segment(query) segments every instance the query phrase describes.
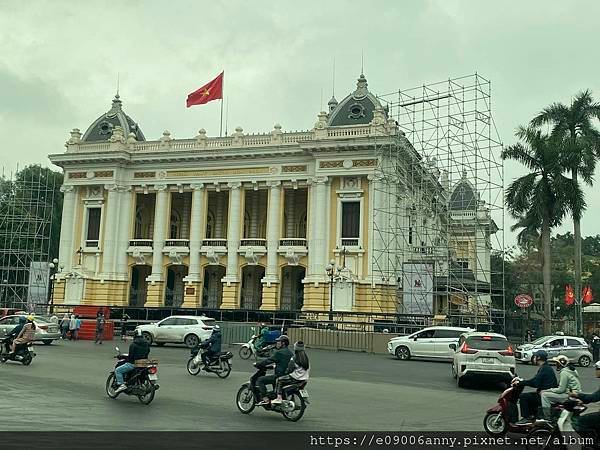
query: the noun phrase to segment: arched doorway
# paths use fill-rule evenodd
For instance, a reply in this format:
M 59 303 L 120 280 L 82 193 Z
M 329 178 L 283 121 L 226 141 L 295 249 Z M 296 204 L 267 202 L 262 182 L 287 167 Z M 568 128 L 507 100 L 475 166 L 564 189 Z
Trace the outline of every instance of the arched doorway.
M 304 293 L 304 285 L 302 281 L 305 277 L 305 268 L 301 266 L 284 266 L 281 271 L 280 307 L 281 310 L 288 311 L 297 311 L 302 310 Z
M 184 298 L 184 283 L 183 278 L 187 276 L 188 270 L 187 266 L 183 265 L 172 265 L 168 267 L 166 287 L 165 290 L 165 306 L 179 307 L 183 304 Z
M 134 265 L 131 269 L 131 278 L 129 298 L 129 306 L 143 307 L 146 301 L 148 284 L 146 279 L 151 273 L 151 266 L 147 265 Z
M 210 265 L 205 267 L 204 272 L 203 285 L 202 304 L 204 308 L 216 309 L 220 308 L 222 302 L 223 286 L 221 280 L 225 275 L 226 271 L 225 267 L 221 266 Z
M 262 302 L 262 290 L 263 286 L 261 281 L 265 274 L 265 268 L 258 265 L 249 265 L 242 268 L 241 299 L 240 303 L 241 309 L 256 310 L 260 309 Z

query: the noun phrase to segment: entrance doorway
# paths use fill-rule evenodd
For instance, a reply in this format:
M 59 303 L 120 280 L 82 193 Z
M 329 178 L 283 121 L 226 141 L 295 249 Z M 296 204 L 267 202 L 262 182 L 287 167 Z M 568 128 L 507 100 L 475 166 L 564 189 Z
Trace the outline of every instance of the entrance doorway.
M 148 284 L 146 279 L 151 273 L 151 266 L 145 265 L 134 265 L 131 269 L 131 280 L 129 298 L 129 306 L 143 307 L 146 301 Z
M 284 266 L 281 271 L 280 309 L 286 311 L 297 311 L 301 310 L 303 305 L 304 287 L 302 281 L 305 277 L 305 268 L 301 266 Z
M 165 291 L 165 306 L 179 307 L 183 304 L 184 298 L 184 283 L 183 278 L 187 276 L 188 270 L 187 266 L 183 265 L 173 265 L 168 268 L 166 288 Z
M 225 275 L 226 271 L 225 267 L 221 266 L 217 266 L 209 265 L 204 270 L 202 302 L 203 307 L 213 309 L 219 309 L 222 303 L 223 287 L 221 280 Z
M 241 299 L 241 309 L 256 310 L 260 309 L 262 302 L 262 290 L 263 286 L 261 281 L 265 274 L 265 268 L 258 265 L 254 265 L 252 266 L 247 266 L 243 267 L 242 272 Z

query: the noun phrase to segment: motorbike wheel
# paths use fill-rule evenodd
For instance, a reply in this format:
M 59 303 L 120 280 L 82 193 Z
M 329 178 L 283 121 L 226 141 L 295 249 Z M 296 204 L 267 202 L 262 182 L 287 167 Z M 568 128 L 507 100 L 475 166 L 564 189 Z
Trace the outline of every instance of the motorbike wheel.
M 187 370 L 190 375 L 196 376 L 200 373 L 201 369 L 201 364 L 197 364 L 194 368 L 194 364 L 193 362 L 195 358 L 193 357 L 188 360 L 187 365 Z
M 285 419 L 290 421 L 295 422 L 299 420 L 303 417 L 306 407 L 306 403 L 304 399 L 300 396 L 298 392 L 294 392 L 286 399 L 292 401 L 293 401 L 295 406 L 293 411 L 282 411 L 282 414 Z
M 29 353 L 26 356 L 25 355 L 21 361 L 23 365 L 27 366 L 31 364 L 33 358 L 32 357 Z
M 116 399 L 118 395 L 115 391 L 116 389 L 116 379 L 114 373 L 111 373 L 108 377 L 106 381 L 106 387 L 105 385 L 106 392 L 109 397 L 113 399 Z
M 225 379 L 226 378 L 230 375 L 232 369 L 230 363 L 227 361 L 221 361 L 220 366 L 218 370 L 215 370 L 215 372 L 219 378 Z
M 255 397 L 249 384 L 244 384 L 238 391 L 236 397 L 236 404 L 239 410 L 243 414 L 248 414 L 252 412 L 256 406 Z
M 146 394 L 142 395 L 138 395 L 138 398 L 141 403 L 145 405 L 149 405 L 152 401 L 154 398 L 155 394 L 155 390 L 154 386 L 150 383 L 151 382 L 147 380 L 142 384 L 141 388 L 145 389 L 146 390 Z
M 487 413 L 483 421 L 484 428 L 487 433 L 491 436 L 502 436 L 506 434 L 508 430 L 508 423 L 506 419 L 502 414 L 498 413 Z
M 252 355 L 252 351 L 249 347 L 243 346 L 242 346 L 239 351 L 239 355 L 241 359 L 245 360 L 249 359 Z

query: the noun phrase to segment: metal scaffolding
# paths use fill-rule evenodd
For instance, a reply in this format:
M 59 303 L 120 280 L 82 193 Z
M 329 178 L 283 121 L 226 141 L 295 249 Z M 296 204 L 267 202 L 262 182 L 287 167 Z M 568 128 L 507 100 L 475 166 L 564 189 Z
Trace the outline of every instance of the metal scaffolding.
M 425 315 L 444 323 L 477 325 L 495 323 L 503 328 L 504 319 L 503 264 L 491 264 L 491 252 L 504 250 L 503 227 L 503 167 L 500 157 L 501 143 L 491 115 L 491 82 L 477 74 L 379 96 L 380 101 L 396 121 L 401 132 L 397 138 L 378 143 L 378 166 L 375 174 L 372 227 L 373 304 L 386 311 L 392 303 L 400 314 Z
M 53 207 L 57 194 L 56 177 L 48 176 L 49 170 L 40 166 L 29 166 L 13 172 L 2 171 L 0 178 L 0 305 L 4 307 L 21 308 L 31 310 L 36 303 L 46 303 L 49 283 L 49 271 L 48 266 L 52 239 L 57 237 L 52 235 L 52 225 Z

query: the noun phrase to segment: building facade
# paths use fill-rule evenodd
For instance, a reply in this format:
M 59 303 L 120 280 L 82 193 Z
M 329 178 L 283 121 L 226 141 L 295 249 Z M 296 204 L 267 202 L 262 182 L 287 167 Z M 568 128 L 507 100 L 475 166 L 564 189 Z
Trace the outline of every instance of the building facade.
M 385 180 L 385 165 L 399 161 L 398 151 L 417 162 L 421 160 L 380 101 L 368 90 L 366 78 L 361 74 L 355 90 L 339 103 L 332 97 L 327 112 L 320 112 L 313 129 L 305 132 L 284 132 L 277 123 L 271 132 L 248 136 L 240 126 L 228 137 L 208 137 L 202 128 L 194 139 L 173 139 L 167 130 L 159 140 L 147 141 L 139 126 L 124 112 L 117 94 L 109 111 L 98 118 L 83 134 L 74 128 L 64 153 L 49 156 L 52 162 L 65 170 L 64 201 L 61 230 L 59 264 L 54 291 L 54 303 L 152 307 L 164 306 L 259 310 L 401 312 L 400 276 L 389 276 L 407 262 L 407 246 L 425 247 L 442 242 L 470 242 L 478 229 L 457 229 L 454 240 L 431 232 L 425 240 L 400 238 L 401 228 L 389 228 L 389 214 L 380 214 L 385 205 L 401 202 L 401 182 Z M 423 188 L 440 194 L 440 201 L 448 204 L 454 190 L 440 181 L 440 171 L 423 161 L 421 169 L 432 181 Z M 475 268 L 477 259 L 489 259 L 489 246 L 468 245 L 461 256 L 467 267 Z M 327 272 L 327 265 L 334 263 L 335 284 Z M 384 266 L 377 260 L 385 251 L 390 257 Z M 447 223 L 440 212 L 430 220 Z M 385 157 L 381 147 L 396 149 Z

